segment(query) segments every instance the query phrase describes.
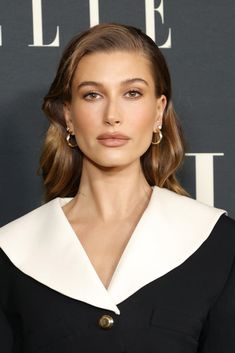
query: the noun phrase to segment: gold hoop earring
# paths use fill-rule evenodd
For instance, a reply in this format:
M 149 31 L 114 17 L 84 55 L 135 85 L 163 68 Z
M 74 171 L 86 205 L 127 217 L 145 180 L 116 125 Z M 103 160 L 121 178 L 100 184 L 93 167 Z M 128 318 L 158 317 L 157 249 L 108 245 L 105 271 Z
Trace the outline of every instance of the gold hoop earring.
M 157 129 L 153 131 L 154 134 L 158 134 L 159 136 L 158 140 L 156 141 L 154 141 L 152 140 L 151 144 L 156 145 L 160 143 L 163 137 L 162 133 L 160 128 Z
M 68 133 L 66 139 L 68 146 L 72 148 L 77 147 L 77 144 L 71 144 L 70 140 L 71 136 L 74 136 L 74 134 L 72 134 L 68 126 L 66 130 L 68 131 Z

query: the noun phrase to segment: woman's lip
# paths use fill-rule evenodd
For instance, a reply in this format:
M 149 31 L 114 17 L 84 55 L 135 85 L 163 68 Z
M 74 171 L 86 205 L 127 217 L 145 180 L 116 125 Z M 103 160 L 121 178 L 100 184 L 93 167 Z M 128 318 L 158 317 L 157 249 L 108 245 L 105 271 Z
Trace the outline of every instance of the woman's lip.
M 102 139 L 98 139 L 98 140 L 101 144 L 106 146 L 111 147 L 121 146 L 127 143 L 128 141 L 128 139 L 124 138 L 104 138 Z
M 115 133 L 105 133 L 98 136 L 97 139 L 129 139 L 129 137 L 125 135 L 121 134 L 117 132 L 113 132 Z

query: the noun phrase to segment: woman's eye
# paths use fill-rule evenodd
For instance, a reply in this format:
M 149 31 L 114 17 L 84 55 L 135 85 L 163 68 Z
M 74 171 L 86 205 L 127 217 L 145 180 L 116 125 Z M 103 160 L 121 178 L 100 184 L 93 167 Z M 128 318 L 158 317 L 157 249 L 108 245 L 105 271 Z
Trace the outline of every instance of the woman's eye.
M 131 98 L 136 98 L 142 95 L 142 93 L 136 90 L 131 90 L 127 92 L 126 95 Z
M 101 96 L 97 93 L 95 92 L 90 92 L 83 95 L 83 97 L 84 99 L 89 100 L 95 100 Z

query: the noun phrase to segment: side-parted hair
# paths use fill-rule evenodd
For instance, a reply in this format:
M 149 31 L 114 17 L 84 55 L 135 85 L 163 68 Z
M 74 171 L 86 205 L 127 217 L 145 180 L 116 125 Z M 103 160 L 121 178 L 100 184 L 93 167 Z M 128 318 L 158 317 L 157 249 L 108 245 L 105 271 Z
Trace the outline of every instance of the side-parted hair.
M 146 179 L 150 186 L 156 186 L 167 188 L 179 194 L 188 195 L 178 181 L 175 174 L 178 169 L 182 164 L 185 152 L 185 146 L 181 128 L 172 103 L 172 94 L 170 74 L 164 57 L 155 42 L 139 29 L 131 26 L 112 23 L 97 25 L 73 37 L 65 49 L 59 64 L 56 75 L 44 100 L 42 108 L 50 122 L 40 157 L 40 167 L 44 181 L 46 202 L 56 197 L 74 197 L 78 191 L 79 187 L 82 169 L 83 154 L 79 147 L 73 148 L 69 147 L 66 141 L 67 132 L 63 109 L 64 104 L 71 101 L 71 90 L 73 78 L 79 61 L 86 55 L 99 52 L 111 52 L 116 51 L 135 52 L 144 56 L 148 59 L 155 84 L 155 93 L 157 98 L 164 94 L 168 100 L 164 111 L 162 129 L 163 138 L 160 144 L 156 145 L 151 144 L 145 153 L 140 157 L 141 167 Z

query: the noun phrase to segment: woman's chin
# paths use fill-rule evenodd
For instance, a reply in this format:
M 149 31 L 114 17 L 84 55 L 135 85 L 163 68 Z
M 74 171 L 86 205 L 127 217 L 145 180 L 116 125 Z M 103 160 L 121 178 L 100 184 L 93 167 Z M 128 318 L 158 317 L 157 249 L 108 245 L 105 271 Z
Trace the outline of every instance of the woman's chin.
M 118 158 L 107 158 L 94 159 L 88 158 L 86 157 L 87 160 L 92 164 L 103 170 L 114 169 L 120 170 L 125 168 L 127 167 L 138 160 L 139 162 L 139 158 L 137 157 L 136 159 Z

